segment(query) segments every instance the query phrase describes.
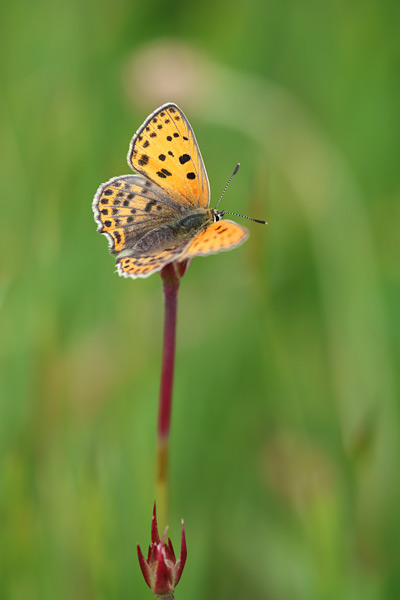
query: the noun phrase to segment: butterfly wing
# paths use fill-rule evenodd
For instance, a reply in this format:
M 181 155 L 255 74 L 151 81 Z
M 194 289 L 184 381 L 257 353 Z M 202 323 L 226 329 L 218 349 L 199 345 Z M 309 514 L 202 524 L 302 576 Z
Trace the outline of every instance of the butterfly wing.
M 144 256 L 136 256 L 123 253 L 117 261 L 117 268 L 120 275 L 133 278 L 146 277 L 157 271 L 160 271 L 167 263 L 186 260 L 191 257 L 216 253 L 220 251 L 229 250 L 243 243 L 249 235 L 247 229 L 232 221 L 224 220 L 212 224 L 204 231 L 198 234 L 191 240 L 183 243 L 173 249 L 169 249 L 156 253 Z
M 182 214 L 182 207 L 166 194 L 160 187 L 141 175 L 126 175 L 114 178 L 99 187 L 93 202 L 93 208 L 99 232 L 108 235 L 111 253 L 117 253 L 133 247 L 147 232 L 162 224 L 176 220 Z
M 193 208 L 208 208 L 210 198 L 209 183 L 203 160 L 193 131 L 183 112 L 174 103 L 169 103 L 160 107 L 149 116 L 134 136 L 131 142 L 128 154 L 128 163 L 136 171 L 141 173 L 160 186 L 173 199 L 178 203 Z
M 135 278 L 144 278 L 160 270 L 169 263 L 180 260 L 183 252 L 188 243 L 185 242 L 174 249 L 170 249 L 148 255 L 135 256 L 133 255 L 124 255 L 124 253 L 117 259 L 117 270 L 120 276 Z
M 222 251 L 231 249 L 242 244 L 247 238 L 249 234 L 247 229 L 230 220 L 221 220 L 212 224 L 206 229 L 194 237 L 187 245 L 180 259 L 182 260 L 199 255 L 206 255 Z

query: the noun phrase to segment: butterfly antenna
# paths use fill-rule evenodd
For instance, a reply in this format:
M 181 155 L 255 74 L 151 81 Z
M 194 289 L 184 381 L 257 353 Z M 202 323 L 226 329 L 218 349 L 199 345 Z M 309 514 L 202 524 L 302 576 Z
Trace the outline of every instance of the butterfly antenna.
M 238 162 L 233 172 L 224 189 L 219 199 L 215 208 L 215 210 L 216 210 L 219 204 L 229 185 L 234 176 L 236 175 L 239 169 L 240 165 Z
M 223 211 L 218 214 L 222 217 L 226 214 L 234 216 L 236 216 L 247 219 L 257 223 L 264 224 L 268 224 L 267 221 L 254 219 L 247 216 L 236 213 L 226 212 L 227 211 Z M 231 181 L 238 171 L 240 166 L 240 162 L 239 164 L 238 162 L 233 172 L 222 193 L 215 208 L 215 210 L 216 210 Z
M 225 215 L 231 215 L 236 216 L 250 220 L 254 222 L 266 225 L 268 224 L 267 221 L 254 219 L 247 216 L 236 213 L 235 213 L 223 211 L 218 214 L 221 216 L 221 217 Z

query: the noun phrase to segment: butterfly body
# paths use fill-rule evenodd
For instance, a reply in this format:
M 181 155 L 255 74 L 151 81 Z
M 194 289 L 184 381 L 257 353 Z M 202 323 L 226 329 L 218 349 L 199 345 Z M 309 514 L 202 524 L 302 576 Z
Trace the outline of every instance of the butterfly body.
M 131 255 L 151 254 L 162 251 L 172 246 L 189 241 L 196 235 L 207 228 L 210 224 L 214 222 L 213 214 L 211 210 L 198 209 L 174 221 L 168 222 L 158 226 L 144 234 L 129 251 Z
M 183 112 L 174 104 L 169 103 L 162 106 L 149 116 L 133 137 L 128 154 L 128 162 L 139 174 L 115 177 L 99 187 L 93 202 L 93 208 L 99 232 L 107 235 L 112 253 L 117 255 L 117 269 L 120 275 L 127 277 L 146 277 L 172 261 L 182 261 L 194 256 L 210 254 L 229 249 L 242 243 L 249 235 L 245 228 L 229 220 L 220 221 L 224 214 L 209 208 L 210 193 L 206 170 L 192 129 Z

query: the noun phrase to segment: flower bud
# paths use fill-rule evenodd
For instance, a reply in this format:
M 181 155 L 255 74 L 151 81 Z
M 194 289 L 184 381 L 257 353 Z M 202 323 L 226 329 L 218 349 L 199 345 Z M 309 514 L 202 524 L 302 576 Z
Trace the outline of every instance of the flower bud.
M 183 520 L 182 522 L 181 545 L 180 556 L 176 559 L 172 544 L 170 539 L 165 544 L 166 528 L 161 538 L 159 536 L 156 515 L 156 508 L 154 505 L 151 530 L 151 539 L 152 543 L 149 547 L 148 557 L 146 561 L 143 555 L 139 545 L 137 547 L 139 562 L 145 581 L 157 598 L 167 600 L 174 600 L 174 590 L 180 579 L 185 565 L 187 555 L 187 551 Z

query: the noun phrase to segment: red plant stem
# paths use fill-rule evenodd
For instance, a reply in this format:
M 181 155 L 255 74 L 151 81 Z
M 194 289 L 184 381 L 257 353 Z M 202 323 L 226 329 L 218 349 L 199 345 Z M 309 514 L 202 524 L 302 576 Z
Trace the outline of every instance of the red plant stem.
M 161 272 L 163 287 L 165 313 L 164 318 L 164 329 L 163 350 L 158 421 L 157 481 L 158 495 L 158 506 L 161 519 L 166 525 L 167 515 L 169 440 L 170 429 L 175 355 L 176 326 L 177 308 L 177 297 L 179 288 L 180 278 L 173 263 L 165 266 Z
M 180 280 L 176 273 L 174 264 L 172 262 L 162 269 L 161 274 L 163 282 L 164 304 L 165 308 L 164 325 L 163 355 L 162 360 L 162 370 L 160 390 L 160 399 L 158 429 L 158 436 L 159 440 L 163 440 L 169 437 L 171 412 L 172 394 L 174 372 L 175 352 L 176 327 L 177 305 L 177 297 Z

